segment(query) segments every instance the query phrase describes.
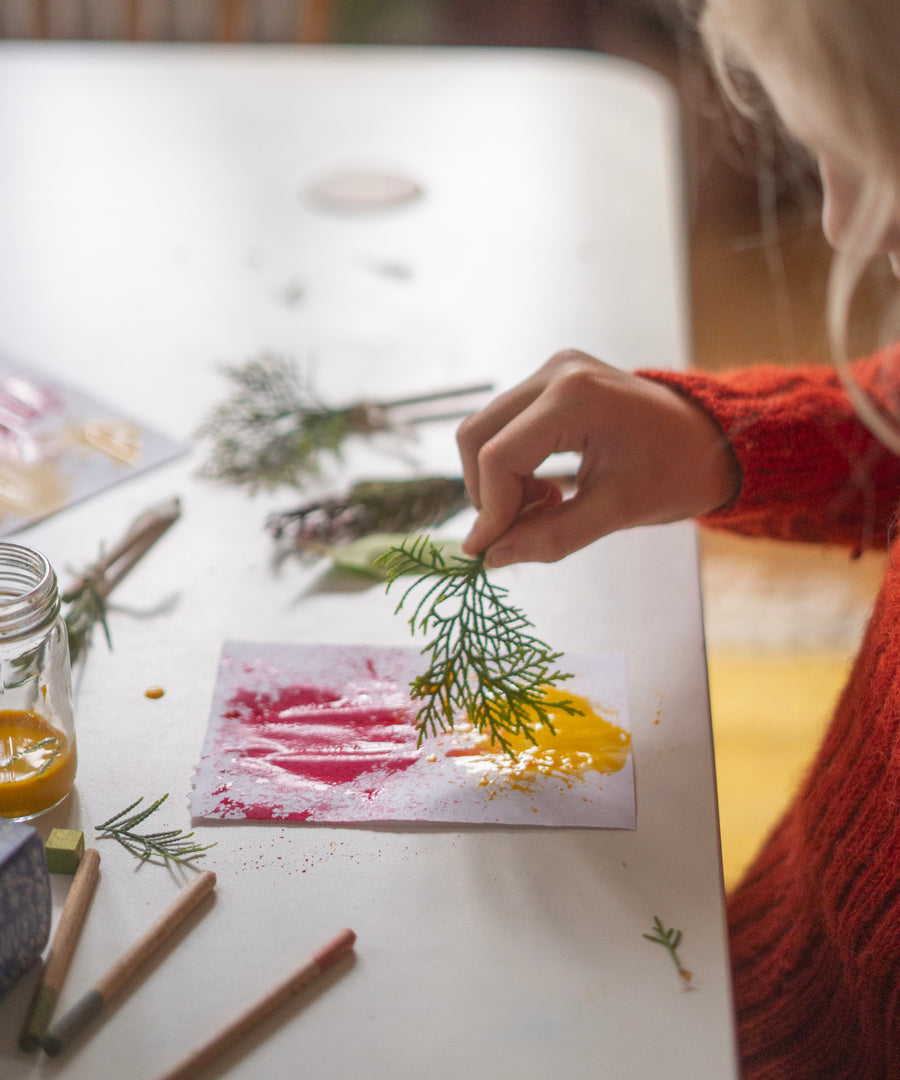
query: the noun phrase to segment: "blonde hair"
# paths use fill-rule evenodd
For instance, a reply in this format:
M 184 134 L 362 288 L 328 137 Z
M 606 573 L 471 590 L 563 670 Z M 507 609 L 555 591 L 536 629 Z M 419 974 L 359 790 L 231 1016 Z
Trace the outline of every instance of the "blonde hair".
M 757 116 L 765 94 L 753 74 L 755 56 L 773 57 L 794 73 L 805 94 L 814 98 L 824 127 L 843 150 L 844 157 L 863 172 L 862 189 L 846 229 L 846 249 L 834 254 L 829 276 L 827 306 L 829 340 L 834 363 L 859 415 L 880 440 L 900 455 L 900 407 L 889 420 L 856 383 L 848 362 L 847 331 L 853 298 L 868 263 L 900 203 L 900 8 L 891 0 L 706 0 L 699 27 L 716 71 L 732 103 L 745 115 Z M 883 341 L 897 338 L 897 323 L 892 310 L 881 327 Z

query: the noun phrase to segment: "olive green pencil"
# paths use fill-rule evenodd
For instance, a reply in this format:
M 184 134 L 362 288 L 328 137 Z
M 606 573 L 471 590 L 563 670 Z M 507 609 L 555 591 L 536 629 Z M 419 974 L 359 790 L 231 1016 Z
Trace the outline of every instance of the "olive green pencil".
M 41 1044 L 45 1052 L 50 1055 L 60 1053 L 94 1019 L 99 1016 L 108 1002 L 139 968 L 215 887 L 216 875 L 211 871 L 204 871 L 186 888 L 146 931 L 51 1029 L 44 1037 Z
M 48 1026 L 80 935 L 98 878 L 100 856 L 97 850 L 89 848 L 85 851 L 74 877 L 44 965 L 42 975 L 29 1009 L 19 1040 L 20 1047 L 28 1052 L 38 1049 Z

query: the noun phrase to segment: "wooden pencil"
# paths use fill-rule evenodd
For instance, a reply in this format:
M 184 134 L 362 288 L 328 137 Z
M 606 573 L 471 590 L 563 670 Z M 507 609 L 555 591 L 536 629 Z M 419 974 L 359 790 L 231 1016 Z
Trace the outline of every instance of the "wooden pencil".
M 351 929 L 344 929 L 319 950 L 296 971 L 222 1029 L 208 1041 L 184 1059 L 173 1069 L 165 1074 L 159 1080 L 191 1080 L 223 1053 L 235 1045 L 255 1026 L 279 1008 L 303 988 L 314 980 L 351 950 L 356 940 L 356 935 Z
M 95 848 L 85 850 L 74 876 L 33 998 L 19 1040 L 19 1045 L 26 1051 L 37 1050 L 46 1031 L 78 941 L 99 875 L 100 854 Z
M 94 985 L 50 1030 L 42 1039 L 42 1046 L 46 1053 L 52 1055 L 60 1052 L 96 1017 L 101 1013 L 104 1007 L 137 970 L 215 887 L 216 877 L 212 871 L 204 871 L 189 885 L 148 929 L 107 971 Z

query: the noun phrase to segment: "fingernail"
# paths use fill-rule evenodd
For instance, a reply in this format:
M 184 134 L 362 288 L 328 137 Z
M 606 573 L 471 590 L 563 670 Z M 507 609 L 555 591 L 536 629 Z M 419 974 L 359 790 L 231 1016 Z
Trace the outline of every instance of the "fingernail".
M 484 561 L 485 566 L 489 568 L 499 568 L 508 565 L 514 561 L 514 552 L 512 546 L 504 546 L 497 548 L 492 548 L 486 553 Z

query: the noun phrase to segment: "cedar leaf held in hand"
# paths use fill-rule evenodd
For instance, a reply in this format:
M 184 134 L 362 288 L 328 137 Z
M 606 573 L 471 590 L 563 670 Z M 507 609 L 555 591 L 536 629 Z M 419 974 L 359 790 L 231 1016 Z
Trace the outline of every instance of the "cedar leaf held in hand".
M 456 716 L 464 718 L 509 754 L 514 753 L 508 736 L 519 735 L 535 743 L 533 729 L 540 724 L 554 731 L 544 690 L 571 677 L 556 666 L 563 654 L 553 651 L 532 633 L 533 626 L 524 613 L 507 600 L 507 590 L 489 581 L 482 558 L 445 558 L 441 547 L 423 535 L 391 549 L 384 557 L 389 589 L 399 578 L 411 574 L 417 577 L 404 591 L 396 608 L 398 613 L 408 601 L 415 604 L 409 622 L 413 633 L 431 634 L 421 652 L 428 655 L 429 668 L 411 683 L 411 697 L 422 702 L 416 720 L 420 739 L 453 728 Z M 577 708 L 571 700 L 554 703 L 554 709 L 575 713 Z

